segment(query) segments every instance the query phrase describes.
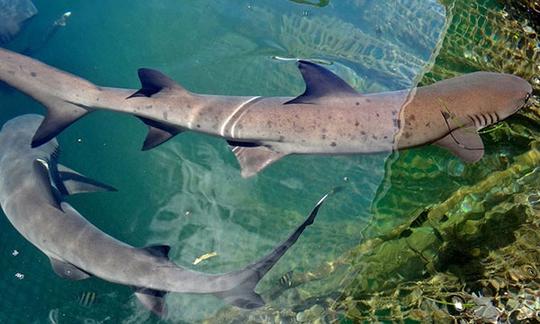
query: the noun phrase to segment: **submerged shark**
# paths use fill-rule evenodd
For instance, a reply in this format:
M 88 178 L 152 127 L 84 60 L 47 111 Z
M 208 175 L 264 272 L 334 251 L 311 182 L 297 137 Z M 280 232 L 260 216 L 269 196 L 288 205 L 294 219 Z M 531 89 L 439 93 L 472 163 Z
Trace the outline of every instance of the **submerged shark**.
M 31 0 L 0 0 L 0 44 L 10 42 L 20 30 L 23 23 L 30 18 L 37 14 L 38 11 Z
M 265 302 L 254 290 L 259 281 L 297 240 L 307 226 L 311 225 L 327 195 L 320 200 L 303 223 L 282 243 L 261 259 L 240 270 L 222 274 L 206 274 L 179 267 L 168 259 L 169 246 L 164 245 L 136 248 L 119 241 L 96 228 L 62 198 L 69 194 L 105 190 L 113 190 L 113 188 L 90 179 L 58 163 L 57 154 L 58 143 L 54 138 L 38 148 L 31 148 L 31 139 L 44 117 L 37 115 L 24 115 L 8 121 L 0 130 L 0 204 L 6 216 L 17 230 L 29 241 L 49 257 L 53 270 L 60 276 L 67 279 L 78 280 L 94 276 L 111 282 L 132 286 L 139 301 L 150 310 L 161 316 L 167 314 L 163 298 L 167 292 L 198 293 L 212 294 L 235 306 L 249 309 L 262 306 Z
M 104 109 L 136 115 L 150 128 L 143 146 L 145 150 L 157 146 L 183 131 L 192 130 L 225 138 L 239 161 L 244 177 L 253 175 L 272 163 L 289 154 L 346 154 L 383 152 L 431 144 L 435 144 L 447 149 L 467 162 L 475 162 L 482 158 L 484 151 L 483 143 L 477 131 L 508 117 L 525 105 L 532 93 L 532 87 L 528 82 L 514 75 L 485 72 L 477 72 L 438 82 L 431 85 L 407 90 L 368 94 L 360 94 L 335 74 L 317 64 L 300 60 L 298 66 L 306 85 L 305 92 L 297 97 L 273 97 L 202 95 L 190 92 L 160 72 L 149 69 L 140 69 L 138 73 L 142 86 L 139 90 L 100 87 L 78 77 L 56 69 L 33 59 L 0 48 L 0 79 L 36 99 L 47 107 L 48 115 L 34 136 L 32 146 L 39 146 L 54 137 L 79 118 L 96 109 Z

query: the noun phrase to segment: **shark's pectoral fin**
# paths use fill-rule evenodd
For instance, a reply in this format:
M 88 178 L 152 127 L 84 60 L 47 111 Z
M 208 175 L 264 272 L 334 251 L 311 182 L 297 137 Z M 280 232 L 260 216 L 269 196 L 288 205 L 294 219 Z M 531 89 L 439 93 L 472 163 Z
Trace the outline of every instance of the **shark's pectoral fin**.
M 141 120 L 148 126 L 148 133 L 145 139 L 142 150 L 144 151 L 149 150 L 158 146 L 169 140 L 176 135 L 182 132 L 180 128 L 162 123 L 149 119 L 141 117 L 137 117 Z
M 247 178 L 256 175 L 260 171 L 287 154 L 285 153 L 277 152 L 263 146 L 250 146 L 249 143 L 244 146 L 237 146 L 238 143 L 234 142 L 229 142 L 232 151 L 235 155 L 240 165 L 242 177 Z
M 60 203 L 61 201 L 61 196 L 58 191 L 51 185 L 52 180 L 50 174 L 47 164 L 43 161 L 39 159 L 35 159 L 33 163 L 33 167 L 36 177 L 39 177 L 40 181 L 36 182 L 41 186 L 42 197 L 52 206 L 58 209 L 61 209 Z
M 89 278 L 91 275 L 84 271 L 69 263 L 58 260 L 52 257 L 49 257 L 52 267 L 55 273 L 59 276 L 65 279 L 74 280 L 80 280 Z
M 73 123 L 92 110 L 88 107 L 79 105 L 65 101 L 55 100 L 48 101 L 43 99 L 42 103 L 44 103 L 47 109 L 48 113 L 44 120 L 34 135 L 31 144 L 33 148 L 41 145 L 47 142 L 56 136 Z
M 228 291 L 216 293 L 214 293 L 215 296 L 223 300 L 227 303 L 243 309 L 252 309 L 261 307 L 265 305 L 265 303 L 261 296 L 253 290 L 260 278 L 257 278 L 254 283 L 249 281 Z
M 184 92 L 188 95 L 190 93 L 179 85 L 173 80 L 164 74 L 156 70 L 146 68 L 142 68 L 138 70 L 138 74 L 141 84 L 141 89 L 136 92 L 125 99 L 137 97 L 151 97 L 156 94 L 164 90 L 173 89 Z
M 337 96 L 341 97 L 348 96 L 359 96 L 360 94 L 350 86 L 342 79 L 338 76 L 330 71 L 316 64 L 306 61 L 300 60 L 298 63 L 298 67 L 306 84 L 306 88 L 303 94 L 285 103 L 286 104 L 312 104 L 327 96 Z
M 56 171 L 54 168 L 50 169 L 51 175 L 55 186 L 62 195 L 71 195 L 83 193 L 110 191 L 117 191 L 117 189 L 111 186 L 87 177 L 61 164 L 56 164 Z
M 141 304 L 146 308 L 161 318 L 167 317 L 167 309 L 164 297 L 167 293 L 167 292 L 149 289 L 147 288 L 135 288 L 135 295 Z
M 471 127 L 460 128 L 453 131 L 446 136 L 434 143 L 436 145 L 445 148 L 460 158 L 467 163 L 473 163 L 478 161 L 484 156 L 484 146 L 481 138 L 474 126 L 469 126 Z

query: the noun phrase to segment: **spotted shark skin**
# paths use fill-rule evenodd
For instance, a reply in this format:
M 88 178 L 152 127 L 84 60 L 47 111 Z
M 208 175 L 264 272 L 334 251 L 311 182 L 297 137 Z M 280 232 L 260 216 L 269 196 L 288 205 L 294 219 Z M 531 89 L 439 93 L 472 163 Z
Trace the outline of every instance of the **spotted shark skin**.
M 139 69 L 139 76 L 142 86 L 139 90 L 101 87 L 74 75 L 61 71 L 28 57 L 0 49 L 0 79 L 36 99 L 47 107 L 48 115 L 34 137 L 32 145 L 37 146 L 48 141 L 85 114 L 98 109 L 112 110 L 137 116 L 150 128 L 142 149 L 149 149 L 159 145 L 181 132 L 190 130 L 221 137 L 228 141 L 239 162 L 244 177 L 252 176 L 272 163 L 289 154 L 359 154 L 385 152 L 432 144 L 444 147 L 467 162 L 475 162 L 482 158 L 484 151 L 483 143 L 477 131 L 502 120 L 513 114 L 525 105 L 532 92 L 531 84 L 521 78 L 508 74 L 485 72 L 475 72 L 422 87 L 397 91 L 367 94 L 360 94 L 335 74 L 316 64 L 300 60 L 298 66 L 306 85 L 305 93 L 297 97 L 273 97 L 205 95 L 190 92 L 162 73 L 149 69 Z
M 307 227 L 312 224 L 323 202 L 328 195 L 324 196 L 301 225 L 284 241 L 262 258 L 240 270 L 222 274 L 207 274 L 180 267 L 169 260 L 168 255 L 170 247 L 165 245 L 157 245 L 144 248 L 136 248 L 117 240 L 96 228 L 63 199 L 68 194 L 113 189 L 57 163 L 58 144 L 55 138 L 36 148 L 31 148 L 31 139 L 44 117 L 37 115 L 23 115 L 7 122 L 0 131 L 0 204 L 5 214 L 14 227 L 30 242 L 49 257 L 53 269 L 61 277 L 73 280 L 79 280 L 94 276 L 108 281 L 133 287 L 138 300 L 150 310 L 160 316 L 166 316 L 166 309 L 163 297 L 169 292 L 212 294 L 235 306 L 250 309 L 264 305 L 263 298 L 254 291 L 258 283 L 296 241 Z

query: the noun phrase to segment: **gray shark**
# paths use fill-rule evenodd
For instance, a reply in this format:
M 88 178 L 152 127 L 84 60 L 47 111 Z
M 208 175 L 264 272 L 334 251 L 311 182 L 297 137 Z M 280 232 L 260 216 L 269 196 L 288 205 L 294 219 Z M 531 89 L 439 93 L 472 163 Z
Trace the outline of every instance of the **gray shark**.
M 30 18 L 37 14 L 37 10 L 31 0 L 0 0 L 0 44 L 9 42 L 20 30 L 23 23 Z
M 168 259 L 169 246 L 164 245 L 136 248 L 117 240 L 96 228 L 63 199 L 64 195 L 102 190 L 113 190 L 113 188 L 90 179 L 58 163 L 57 154 L 58 143 L 54 138 L 38 148 L 31 148 L 31 139 L 44 117 L 37 115 L 24 115 L 8 121 L 0 130 L 0 204 L 6 216 L 17 230 L 30 242 L 49 257 L 53 269 L 60 276 L 67 279 L 78 280 L 94 276 L 112 282 L 131 286 L 136 289 L 136 296 L 148 309 L 163 317 L 166 312 L 163 296 L 168 292 L 212 294 L 235 306 L 249 309 L 262 306 L 264 301 L 254 290 L 259 281 L 297 240 L 302 233 L 314 220 L 327 195 L 320 200 L 304 222 L 282 243 L 264 257 L 240 270 L 222 274 L 206 274 L 179 267 Z
M 428 86 L 398 91 L 367 94 L 360 94 L 335 74 L 316 64 L 300 60 L 298 65 L 306 86 L 305 92 L 297 97 L 224 96 L 195 94 L 185 89 L 160 72 L 149 69 L 139 69 L 139 77 L 143 88 L 137 90 L 99 87 L 81 78 L 53 68 L 30 58 L 0 48 L 0 79 L 36 99 L 47 107 L 48 115 L 33 138 L 33 147 L 45 143 L 82 116 L 96 109 L 105 109 L 132 114 L 140 118 L 150 128 L 142 149 L 151 149 L 187 129 L 225 138 L 229 143 L 241 166 L 243 176 L 251 176 L 287 154 L 348 154 L 384 152 L 432 144 L 444 147 L 467 162 L 475 162 L 482 158 L 484 151 L 483 142 L 477 131 L 508 117 L 525 105 L 532 93 L 532 87 L 528 82 L 516 76 L 502 73 L 477 72 L 438 82 Z

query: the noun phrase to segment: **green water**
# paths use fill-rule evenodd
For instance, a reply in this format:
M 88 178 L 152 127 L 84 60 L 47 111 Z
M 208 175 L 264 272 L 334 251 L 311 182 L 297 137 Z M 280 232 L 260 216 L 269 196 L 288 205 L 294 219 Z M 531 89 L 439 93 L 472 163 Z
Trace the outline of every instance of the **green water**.
M 331 62 L 330 68 L 362 92 L 400 89 L 414 86 L 429 65 L 445 26 L 445 9 L 435 1 L 416 0 L 380 1 L 341 0 L 319 7 L 287 1 L 168 0 L 164 1 L 38 1 L 34 2 L 40 12 L 8 47 L 16 51 L 40 47 L 31 55 L 49 64 L 81 76 L 103 86 L 138 88 L 137 69 L 144 66 L 159 69 L 193 92 L 234 95 L 299 95 L 303 90 L 303 82 L 293 62 L 273 58 L 308 58 Z M 216 273 L 238 269 L 263 255 L 284 238 L 299 224 L 322 195 L 336 186 L 344 186 L 345 190 L 329 199 L 316 221 L 265 278 L 257 288 L 271 307 L 293 308 L 301 302 L 292 298 L 271 299 L 266 294 L 287 271 L 307 271 L 334 259 L 369 236 L 377 234 L 391 223 L 375 219 L 371 209 L 377 194 L 380 209 L 384 209 L 385 192 L 391 189 L 387 164 L 388 154 L 357 156 L 288 156 L 254 178 L 242 179 L 234 157 L 223 140 L 194 133 L 183 134 L 149 152 L 139 151 L 147 128 L 134 117 L 114 113 L 96 112 L 82 119 L 59 136 L 62 163 L 119 189 L 118 193 L 99 193 L 68 198 L 69 202 L 92 223 L 116 238 L 132 245 L 167 244 L 171 246 L 171 259 L 180 265 L 200 271 Z M 50 268 L 48 259 L 15 231 L 3 216 L 0 223 L 2 229 L 0 251 L 1 323 L 83 323 L 138 323 L 159 321 L 136 302 L 131 289 L 94 278 L 78 282 L 71 282 L 58 278 Z M 172 294 L 167 295 L 170 322 L 192 322 L 208 318 L 227 305 L 213 296 Z M 14 90 L 2 88 L 0 92 L 0 122 L 25 113 L 45 113 L 40 105 Z M 440 157 L 440 169 L 456 161 L 438 149 L 426 148 L 407 152 L 413 156 Z M 66 27 L 60 28 L 43 47 L 40 43 L 54 21 L 66 11 L 73 12 Z M 96 300 L 89 308 L 79 305 L 78 299 L 84 292 L 96 292 Z M 430 187 L 430 194 L 448 195 L 454 186 Z M 196 257 L 214 251 L 218 255 L 193 266 Z M 315 288 L 305 287 L 307 296 Z M 391 221 L 399 223 L 400 213 Z

